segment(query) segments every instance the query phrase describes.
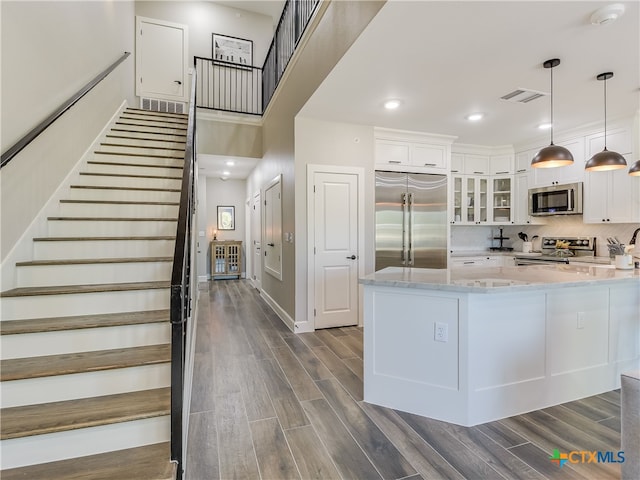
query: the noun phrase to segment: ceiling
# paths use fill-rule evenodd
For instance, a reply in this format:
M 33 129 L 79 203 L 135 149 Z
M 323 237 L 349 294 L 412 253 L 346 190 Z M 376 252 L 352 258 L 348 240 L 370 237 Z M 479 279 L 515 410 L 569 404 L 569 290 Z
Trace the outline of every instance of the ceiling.
M 258 159 L 252 158 L 214 155 L 198 153 L 198 174 L 210 177 L 214 177 L 226 180 L 229 179 L 246 179 L 258 163 Z M 228 165 L 229 160 L 235 163 L 232 165 Z M 228 171 L 228 174 L 223 173 Z
M 607 82 L 608 120 L 631 116 L 639 109 L 640 87 L 640 2 L 622 2 L 627 10 L 617 21 L 603 26 L 592 25 L 589 20 L 594 10 L 614 2 L 586 1 L 511 1 L 507 2 L 459 1 L 407 1 L 389 0 L 302 109 L 304 115 L 327 120 L 458 136 L 459 143 L 493 146 L 520 143 L 542 136 L 548 140 L 549 132 L 540 131 L 537 126 L 550 120 L 549 95 L 525 104 L 508 102 L 499 98 L 519 87 L 548 93 L 550 88 L 550 71 L 541 65 L 545 60 L 557 57 L 562 63 L 553 69 L 554 85 L 554 132 L 597 122 L 604 122 L 603 82 L 596 81 L 596 74 L 612 70 L 615 76 Z M 383 109 L 383 102 L 390 98 L 401 99 L 401 108 L 391 111 Z M 482 121 L 473 123 L 466 120 L 465 115 L 481 111 L 486 115 Z
M 215 0 L 214 3 L 223 5 L 237 9 L 253 12 L 272 17 L 274 26 L 278 23 L 285 4 L 285 0 Z

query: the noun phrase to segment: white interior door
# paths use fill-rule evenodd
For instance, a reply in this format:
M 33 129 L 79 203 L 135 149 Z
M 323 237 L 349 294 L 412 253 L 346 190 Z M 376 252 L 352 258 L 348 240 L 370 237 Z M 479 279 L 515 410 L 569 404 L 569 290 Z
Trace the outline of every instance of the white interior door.
M 261 247 L 261 231 L 262 233 L 261 216 L 260 192 L 258 192 L 253 196 L 250 216 L 251 214 L 251 243 L 253 250 L 253 257 L 252 274 L 251 278 L 255 287 L 261 291 L 262 252 Z
M 314 257 L 315 329 L 343 326 L 356 325 L 358 321 L 358 233 L 358 176 L 354 174 L 314 172 Z
M 187 63 L 187 49 L 188 27 L 184 25 L 136 16 L 136 94 L 139 96 L 180 101 L 186 101 L 188 92 L 186 87 L 188 70 Z

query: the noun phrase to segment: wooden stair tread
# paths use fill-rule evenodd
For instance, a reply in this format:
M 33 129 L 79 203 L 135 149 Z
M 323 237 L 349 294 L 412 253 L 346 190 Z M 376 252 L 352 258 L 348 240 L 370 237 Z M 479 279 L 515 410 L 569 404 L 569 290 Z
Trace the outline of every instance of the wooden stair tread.
M 90 185 L 71 185 L 70 188 L 85 189 L 113 190 L 126 190 L 156 192 L 181 192 L 181 189 L 162 188 L 144 187 L 128 187 L 112 186 Z
M 93 154 L 122 156 L 137 157 L 153 158 L 168 159 L 183 160 L 185 157 L 181 156 L 161 155 L 153 154 L 129 153 L 125 152 L 120 152 L 100 151 L 98 150 L 93 152 L 95 153 Z
M 64 217 L 47 217 L 48 220 L 53 221 L 163 221 L 176 222 L 178 218 L 156 217 Z
M 177 151 L 182 151 L 185 149 L 178 148 L 174 148 L 161 146 L 157 146 L 139 145 L 132 144 L 110 143 L 104 142 L 99 144 L 102 146 L 111 147 L 139 148 L 144 149 L 162 150 Z
M 147 125 L 143 123 L 137 123 L 133 121 L 116 121 L 115 124 L 117 125 L 132 126 L 159 129 L 178 131 L 187 131 L 186 125 L 185 123 L 184 127 L 173 126 L 151 125 Z M 146 120 L 141 119 L 140 122 L 144 122 Z M 162 123 L 159 120 L 158 123 Z
M 129 257 L 117 258 L 102 258 L 80 259 L 41 260 L 36 260 L 20 262 L 16 262 L 16 266 L 44 266 L 49 265 L 53 266 L 60 265 L 99 264 L 122 263 L 138 263 L 161 262 L 169 262 L 173 261 L 173 257 Z
M 179 133 L 153 132 L 133 129 L 131 128 L 113 127 L 110 132 L 121 132 L 138 133 L 152 135 L 160 135 L 173 137 L 180 138 L 186 138 L 186 134 Z
M 135 121 L 150 122 L 161 123 L 167 125 L 179 125 L 183 127 L 188 125 L 188 121 L 180 119 L 175 119 L 168 117 L 163 117 L 139 116 L 135 116 L 136 114 L 131 113 L 129 114 L 124 114 L 119 117 L 119 120 L 128 121 Z
M 129 174 L 124 174 L 104 172 L 80 172 L 79 175 L 84 176 L 99 176 L 112 177 L 131 178 L 154 179 L 182 180 L 182 177 L 155 175 Z
M 108 200 L 96 200 L 74 199 L 64 199 L 59 201 L 61 203 L 84 204 L 103 204 L 126 205 L 155 205 L 178 206 L 180 202 L 172 202 L 150 201 Z
M 169 310 L 159 310 L 102 314 L 44 318 L 4 321 L 0 322 L 0 335 L 25 334 L 58 331 L 75 330 L 79 329 L 96 328 L 153 323 L 161 323 L 169 321 Z
M 170 344 L 164 344 L 95 351 L 67 353 L 63 354 L 11 359 L 0 360 L 0 381 L 7 381 L 91 372 L 171 362 Z
M 35 465 L 4 470 L 0 472 L 0 477 L 4 480 L 115 480 L 124 479 L 147 480 L 175 480 L 175 464 L 170 462 L 170 443 L 166 442 L 133 448 Z
M 111 424 L 166 415 L 170 414 L 170 388 L 160 388 L 105 396 L 66 401 L 6 408 L 1 410 L 2 418 L 1 422 L 2 428 L 0 439 L 18 438 Z
M 178 169 L 182 170 L 183 166 L 172 165 L 150 164 L 141 163 L 125 162 L 112 162 L 102 161 L 88 160 L 87 164 L 101 165 L 114 166 L 129 166 L 133 167 L 156 168 L 161 168 Z
M 39 237 L 33 238 L 33 241 L 39 242 L 72 241 L 110 241 L 115 240 L 119 241 L 138 240 L 146 241 L 167 240 L 175 240 L 176 236 L 102 236 L 97 237 Z
M 141 282 L 123 283 L 103 284 L 81 285 L 55 286 L 29 287 L 19 287 L 4 292 L 0 292 L 0 298 L 6 298 L 30 296 L 45 295 L 75 294 L 108 292 L 127 291 L 170 288 L 170 281 L 156 281 L 154 282 Z

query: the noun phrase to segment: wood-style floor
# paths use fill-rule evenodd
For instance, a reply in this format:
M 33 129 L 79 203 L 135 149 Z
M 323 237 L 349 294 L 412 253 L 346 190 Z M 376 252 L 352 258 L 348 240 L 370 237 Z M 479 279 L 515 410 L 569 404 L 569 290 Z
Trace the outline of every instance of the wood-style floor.
M 228 280 L 202 284 L 198 317 L 195 365 L 186 468 L 188 480 L 227 479 L 260 479 L 265 480 L 307 478 L 336 479 L 531 479 L 620 478 L 620 464 L 600 463 L 567 463 L 561 468 L 549 461 L 553 451 L 618 451 L 620 447 L 620 394 L 616 391 L 470 428 L 466 428 L 368 404 L 363 401 L 363 364 L 362 329 L 351 327 L 293 335 L 246 281 Z

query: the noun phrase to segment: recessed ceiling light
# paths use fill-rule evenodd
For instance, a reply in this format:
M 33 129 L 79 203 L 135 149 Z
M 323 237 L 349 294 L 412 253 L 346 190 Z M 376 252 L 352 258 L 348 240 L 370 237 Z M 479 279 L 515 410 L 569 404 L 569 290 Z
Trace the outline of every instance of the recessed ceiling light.
M 384 107 L 389 110 L 397 109 L 400 106 L 401 102 L 401 101 L 396 99 L 393 99 L 389 100 L 384 103 Z
M 468 121 L 478 121 L 485 117 L 483 113 L 472 113 L 474 114 L 470 114 L 465 117 Z
M 227 160 L 226 163 L 227 166 L 231 166 L 235 165 L 235 161 L 231 160 Z
M 551 123 L 541 123 L 543 124 L 539 124 L 537 128 L 541 130 L 551 129 L 552 125 Z
M 229 171 L 223 171 L 222 174 L 227 176 L 231 174 L 230 173 Z

